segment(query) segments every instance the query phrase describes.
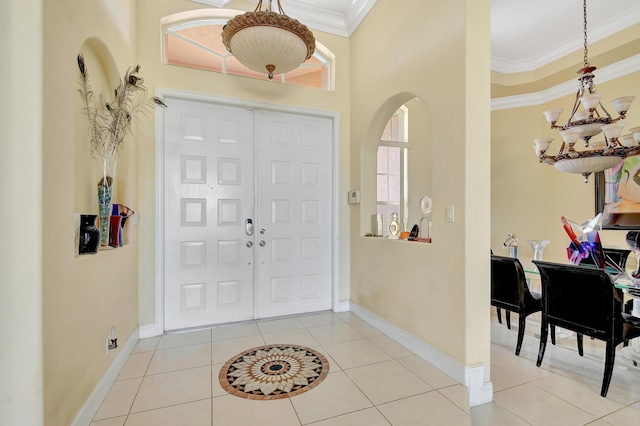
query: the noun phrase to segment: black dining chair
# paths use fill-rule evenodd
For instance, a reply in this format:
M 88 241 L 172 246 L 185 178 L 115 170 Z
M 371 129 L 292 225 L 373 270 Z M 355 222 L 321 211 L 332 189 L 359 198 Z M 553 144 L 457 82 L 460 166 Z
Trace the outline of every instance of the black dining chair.
M 614 262 L 618 266 L 623 269 L 626 267 L 627 259 L 632 250 L 624 249 L 603 247 L 603 252 L 607 258 Z M 595 264 L 592 257 L 590 256 L 580 262 L 581 265 L 593 265 Z
M 541 297 L 540 293 L 530 291 L 521 262 L 516 258 L 491 255 L 491 305 L 505 310 L 507 315 L 511 312 L 517 313 L 519 317 L 518 334 L 515 354 L 519 356 L 524 336 L 527 316 L 533 313 L 541 311 Z M 509 317 L 507 316 L 508 326 L 510 327 Z
M 578 339 L 578 354 L 582 355 L 582 335 L 606 342 L 605 366 L 600 396 L 606 396 L 613 372 L 616 346 L 640 335 L 640 326 L 632 324 L 639 319 L 622 312 L 623 300 L 622 290 L 615 287 L 611 276 L 606 270 L 587 266 L 571 265 L 533 260 L 540 272 L 542 281 L 542 318 L 540 344 L 537 362 L 537 367 L 541 365 L 544 356 L 549 326 L 557 326 L 576 332 Z

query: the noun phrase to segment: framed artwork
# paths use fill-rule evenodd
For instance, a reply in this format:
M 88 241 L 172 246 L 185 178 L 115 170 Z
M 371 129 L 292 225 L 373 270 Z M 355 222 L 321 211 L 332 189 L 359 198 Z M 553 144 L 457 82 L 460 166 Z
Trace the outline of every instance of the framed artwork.
M 602 213 L 602 229 L 625 230 L 640 229 L 640 155 L 621 160 L 616 166 L 595 175 L 595 214 Z

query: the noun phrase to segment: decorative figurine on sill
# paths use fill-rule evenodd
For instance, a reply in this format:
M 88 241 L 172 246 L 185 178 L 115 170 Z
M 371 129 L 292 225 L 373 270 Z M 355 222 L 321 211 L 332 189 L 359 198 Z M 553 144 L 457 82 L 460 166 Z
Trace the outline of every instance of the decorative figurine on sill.
M 389 225 L 389 239 L 397 239 L 399 238 L 400 230 L 400 226 L 399 217 L 397 213 L 392 211 L 391 215 L 391 219 Z

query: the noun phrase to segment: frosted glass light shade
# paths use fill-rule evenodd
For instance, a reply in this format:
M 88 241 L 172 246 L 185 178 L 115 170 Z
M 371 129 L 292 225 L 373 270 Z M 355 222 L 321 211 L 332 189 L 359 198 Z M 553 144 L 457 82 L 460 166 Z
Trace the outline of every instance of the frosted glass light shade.
M 598 105 L 603 95 L 601 94 L 595 93 L 591 93 L 581 97 L 581 99 L 580 99 L 585 110 L 591 110 L 595 109 Z
M 547 151 L 550 145 L 553 140 L 553 138 L 543 138 L 541 139 L 534 139 L 535 144 L 534 148 L 538 156 Z
M 572 144 L 576 142 L 580 137 L 582 130 L 578 128 L 570 128 L 572 129 L 565 130 L 560 132 L 564 142 L 568 144 Z
M 590 157 L 582 157 L 574 159 L 568 159 L 557 161 L 554 165 L 557 170 L 569 173 L 579 173 L 579 174 L 600 172 L 608 169 L 614 166 L 620 162 L 622 158 L 615 156 L 594 156 Z
M 635 127 L 630 129 L 630 132 L 633 136 L 636 142 L 640 144 L 640 127 Z
M 632 102 L 635 98 L 634 96 L 625 96 L 627 97 L 622 97 L 612 100 L 612 104 L 616 110 L 619 114 L 626 114 L 626 113 L 629 109 Z
M 616 123 L 612 124 L 604 125 L 601 128 L 604 133 L 606 138 L 610 140 L 619 138 L 621 136 L 623 128 L 625 127 L 625 124 L 621 123 Z
M 284 73 L 294 70 L 312 55 L 315 49 L 315 38 L 309 29 L 298 21 L 285 15 L 269 11 L 255 11 L 236 16 L 225 25 L 222 32 L 222 39 L 225 46 L 242 64 L 255 71 L 268 74 L 270 80 L 275 73 Z
M 633 147 L 638 145 L 631 134 L 625 134 L 620 137 L 619 140 L 623 146 L 628 147 Z
M 297 68 L 306 60 L 307 50 L 304 41 L 289 31 L 274 27 L 256 26 L 244 29 L 236 33 L 230 41 L 230 50 L 241 63 L 249 68 L 262 73 L 268 72 L 267 65 L 274 65 L 273 73 L 285 73 Z
M 574 122 L 575 121 L 581 121 L 586 119 L 590 116 L 589 115 L 588 111 L 584 110 L 577 110 L 573 117 Z
M 553 123 L 558 121 L 560 114 L 565 110 L 562 108 L 556 108 L 558 109 L 554 109 L 543 111 L 544 116 L 545 115 L 546 119 L 549 123 Z

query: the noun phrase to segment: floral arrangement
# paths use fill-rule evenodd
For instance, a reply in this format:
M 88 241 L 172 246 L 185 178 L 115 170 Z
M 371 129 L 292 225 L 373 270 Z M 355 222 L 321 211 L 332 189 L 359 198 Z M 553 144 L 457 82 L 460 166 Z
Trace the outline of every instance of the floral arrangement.
M 101 95 L 97 98 L 91 88 L 88 71 L 82 54 L 78 54 L 77 61 L 81 76 L 80 87 L 79 91 L 85 102 L 84 111 L 88 118 L 89 123 L 88 130 L 92 153 L 96 159 L 110 162 L 115 159 L 117 153 L 123 145 L 126 135 L 130 132 L 132 123 L 139 114 L 147 114 L 152 111 L 155 104 L 165 108 L 167 105 L 158 97 L 147 97 L 143 78 L 139 76 L 140 69 L 139 65 L 126 71 L 123 78 L 113 92 L 113 100 L 105 101 Z

